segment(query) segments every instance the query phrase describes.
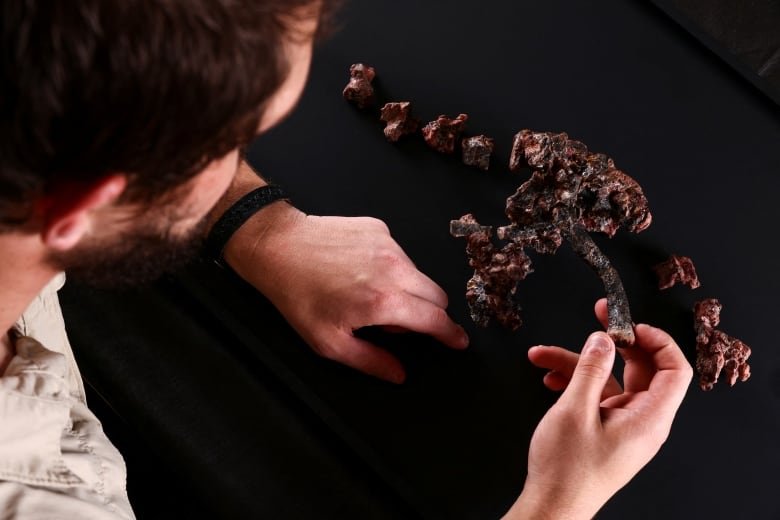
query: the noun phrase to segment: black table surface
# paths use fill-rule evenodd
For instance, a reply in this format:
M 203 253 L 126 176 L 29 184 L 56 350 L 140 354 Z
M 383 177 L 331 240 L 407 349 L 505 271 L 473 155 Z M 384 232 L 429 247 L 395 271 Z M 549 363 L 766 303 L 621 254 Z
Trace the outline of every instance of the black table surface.
M 140 518 L 162 517 L 172 511 L 215 518 L 498 518 L 522 490 L 530 435 L 556 396 L 541 385 L 542 372 L 527 361 L 527 347 L 541 343 L 577 348 L 597 326 L 591 305 L 603 292 L 598 280 L 566 246 L 555 256 L 534 256 L 535 271 L 520 288 L 525 324 L 517 333 L 472 325 L 462 293 L 469 274 L 462 241 L 448 236 L 448 221 L 471 211 L 485 224 L 502 224 L 504 201 L 529 174 L 510 174 L 506 167 L 512 135 L 521 128 L 562 131 L 609 156 L 644 187 L 654 215 L 653 225 L 641 235 L 598 240 L 623 276 L 635 319 L 668 329 L 693 360 L 692 303 L 713 296 L 723 301 L 722 329 L 753 346 L 753 375 L 749 382 L 704 393 L 693 383 L 660 454 L 604 507 L 598 518 L 779 518 L 780 358 L 773 321 L 780 289 L 775 226 L 780 216 L 780 120 L 776 106 L 651 6 L 640 1 L 403 1 L 350 2 L 343 11 L 341 30 L 317 49 L 307 90 L 292 117 L 253 144 L 247 158 L 262 174 L 285 187 L 298 207 L 312 214 L 381 217 L 414 262 L 450 294 L 450 313 L 472 336 L 468 351 L 454 352 L 423 336 L 361 332 L 398 355 L 407 366 L 408 381 L 400 387 L 382 383 L 315 356 L 262 296 L 227 272 L 205 262 L 147 288 L 118 293 L 94 291 L 69 284 L 61 295 L 72 343 L 108 432 L 128 458 L 130 492 Z M 361 113 L 340 98 L 350 64 L 361 60 L 377 68 L 382 99 L 412 101 L 418 116 L 469 113 L 468 133 L 494 135 L 498 150 L 488 173 L 461 165 L 458 158 L 436 154 L 415 138 L 393 146 L 385 141 L 375 113 Z M 650 267 L 673 252 L 694 258 L 703 287 L 658 291 Z

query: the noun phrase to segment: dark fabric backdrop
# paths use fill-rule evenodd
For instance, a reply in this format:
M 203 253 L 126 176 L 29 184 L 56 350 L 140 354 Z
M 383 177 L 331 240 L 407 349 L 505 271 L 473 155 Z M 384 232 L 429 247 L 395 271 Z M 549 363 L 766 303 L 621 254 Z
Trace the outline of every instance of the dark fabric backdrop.
M 683 27 L 765 93 L 778 104 L 780 104 L 780 0 L 652 0 Z

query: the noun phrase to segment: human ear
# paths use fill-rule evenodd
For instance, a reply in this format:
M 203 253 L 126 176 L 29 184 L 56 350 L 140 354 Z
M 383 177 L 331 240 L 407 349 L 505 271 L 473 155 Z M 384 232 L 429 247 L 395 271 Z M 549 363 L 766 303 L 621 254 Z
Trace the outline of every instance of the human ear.
M 59 187 L 55 193 L 48 197 L 44 217 L 44 223 L 41 236 L 44 244 L 53 250 L 64 251 L 71 249 L 78 243 L 91 228 L 95 211 L 114 203 L 126 188 L 127 180 L 126 176 L 122 174 L 113 174 L 104 177 L 87 185 L 83 184 Z

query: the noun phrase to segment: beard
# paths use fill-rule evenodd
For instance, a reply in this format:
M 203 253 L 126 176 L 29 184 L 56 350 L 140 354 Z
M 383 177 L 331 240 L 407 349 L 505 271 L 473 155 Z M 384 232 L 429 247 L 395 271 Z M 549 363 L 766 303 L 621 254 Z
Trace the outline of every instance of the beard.
M 202 249 L 206 234 L 207 222 L 205 218 L 184 234 L 173 235 L 169 226 L 162 228 L 154 228 L 140 227 L 131 229 L 111 238 L 95 239 L 66 252 L 60 252 L 52 255 L 49 260 L 58 268 L 65 271 L 70 280 L 97 288 L 109 289 L 126 288 L 149 283 L 166 274 L 171 273 L 181 268 L 198 256 Z

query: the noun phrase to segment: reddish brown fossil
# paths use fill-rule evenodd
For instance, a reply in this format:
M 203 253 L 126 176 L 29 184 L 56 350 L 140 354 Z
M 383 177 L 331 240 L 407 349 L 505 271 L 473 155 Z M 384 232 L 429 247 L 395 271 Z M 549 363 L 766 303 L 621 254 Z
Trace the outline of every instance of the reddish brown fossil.
M 357 63 L 350 66 L 350 79 L 343 91 L 343 96 L 346 100 L 355 104 L 358 108 L 362 109 L 371 106 L 375 103 L 375 94 L 372 82 L 375 76 L 375 69 L 367 65 L 361 63 Z
M 395 142 L 405 135 L 411 134 L 417 131 L 420 122 L 411 115 L 411 102 L 403 101 L 405 102 L 391 102 L 384 105 L 381 110 L 381 121 L 386 123 L 384 133 L 389 142 Z
M 467 237 L 469 262 L 476 272 L 469 282 L 467 297 L 472 315 L 477 323 L 487 324 L 494 316 L 499 322 L 519 326 L 521 318 L 511 319 L 504 315 L 511 310 L 519 314 L 519 307 L 515 304 L 516 284 L 532 271 L 530 260 L 516 253 L 529 247 L 542 254 L 554 254 L 565 239 L 579 256 L 594 269 L 601 279 L 607 293 L 608 305 L 608 332 L 620 347 L 632 346 L 634 339 L 633 326 L 627 297 L 618 273 L 590 237 L 589 232 L 602 232 L 611 238 L 621 226 L 636 234 L 650 226 L 651 218 L 647 201 L 638 183 L 625 173 L 615 168 L 613 160 L 604 155 L 589 152 L 583 143 L 569 139 L 567 134 L 523 130 L 514 137 L 510 167 L 514 171 L 527 166 L 533 173 L 506 202 L 506 213 L 511 224 L 496 229 L 497 238 L 510 242 L 500 250 L 491 243 L 492 228 L 480 225 L 470 214 L 451 224 L 451 235 Z M 515 275 L 497 280 L 496 271 L 502 268 L 511 269 Z M 509 256 L 504 251 L 510 246 L 514 261 L 506 260 Z
M 450 118 L 445 115 L 438 116 L 436 120 L 430 122 L 423 127 L 422 132 L 426 143 L 433 149 L 441 153 L 445 153 L 450 154 L 454 152 L 456 142 L 460 135 L 465 129 L 465 124 L 469 117 L 465 114 L 461 114 L 454 118 Z
M 693 289 L 700 287 L 700 283 L 696 271 L 694 264 L 690 258 L 672 254 L 669 259 L 652 267 L 657 275 L 659 282 L 659 289 L 663 290 L 672 287 L 678 283 L 686 284 Z
M 463 162 L 469 166 L 475 166 L 483 170 L 489 170 L 490 158 L 494 149 L 494 140 L 484 135 L 479 135 L 471 137 L 464 138 L 461 143 Z
M 520 307 L 516 299 L 517 283 L 532 272 L 530 260 L 520 244 L 510 242 L 498 251 L 491 240 L 492 227 L 478 225 L 473 215 L 469 214 L 451 222 L 450 231 L 453 236 L 467 238 L 467 252 L 470 266 L 476 270 L 467 284 L 466 298 L 469 304 L 471 318 L 480 325 L 487 326 L 492 318 L 511 330 L 516 330 L 522 323 L 520 315 Z
M 724 333 L 716 328 L 720 321 L 720 313 L 723 307 L 717 299 L 705 299 L 696 303 L 694 307 L 694 322 L 697 347 L 696 370 L 700 377 L 699 384 L 702 390 L 711 390 L 723 372 L 731 387 L 738 381 L 746 381 L 750 376 L 750 367 L 747 361 L 751 354 L 751 349 L 743 342 Z

